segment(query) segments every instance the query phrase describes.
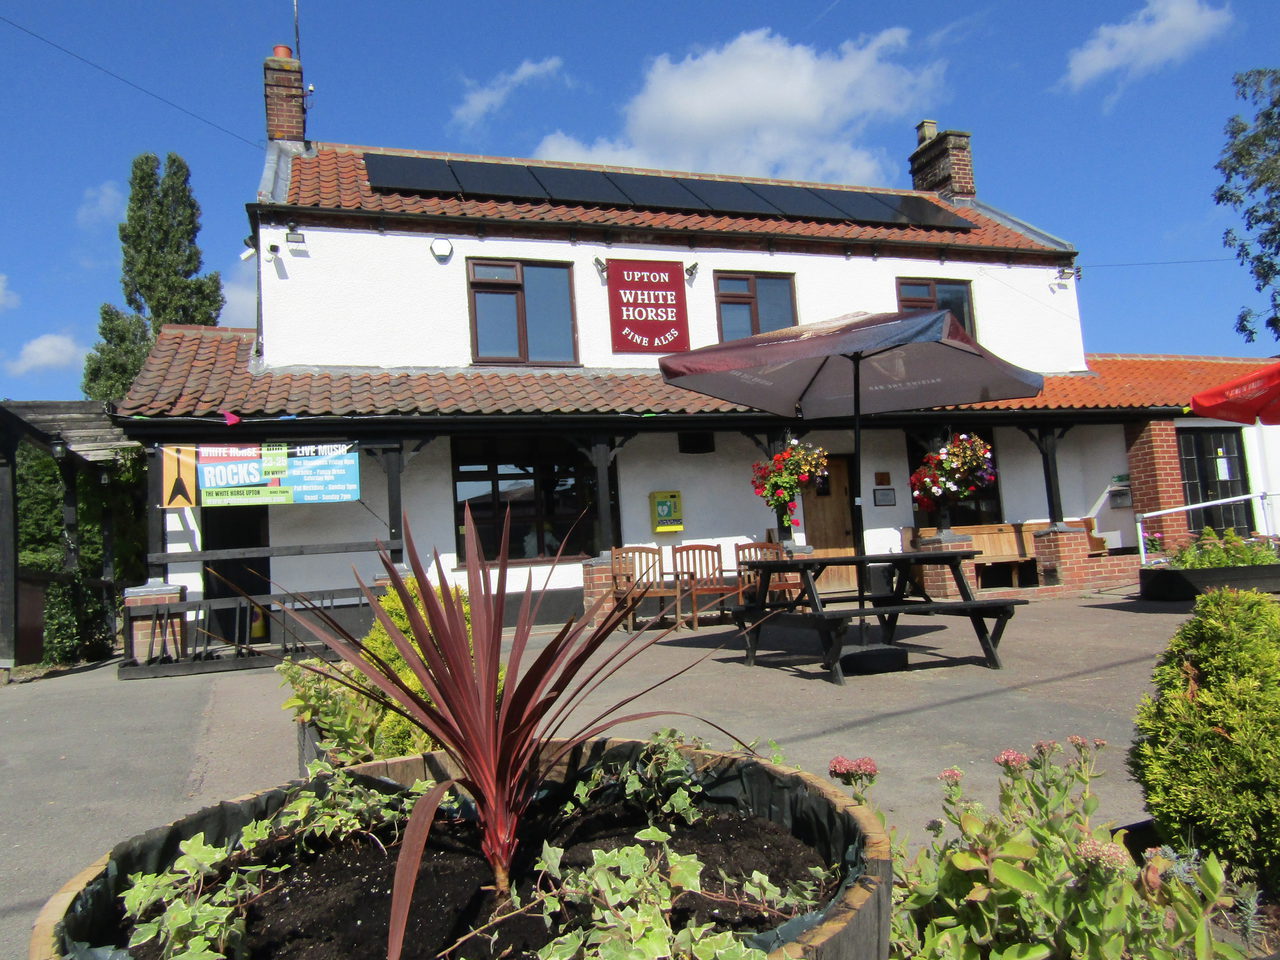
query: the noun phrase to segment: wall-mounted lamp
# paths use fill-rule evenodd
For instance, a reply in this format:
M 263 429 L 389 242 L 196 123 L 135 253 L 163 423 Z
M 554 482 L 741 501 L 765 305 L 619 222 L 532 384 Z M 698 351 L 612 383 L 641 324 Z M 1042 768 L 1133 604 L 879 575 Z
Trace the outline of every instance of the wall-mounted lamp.
M 299 246 L 303 246 L 306 242 L 305 235 L 301 232 L 295 230 L 291 230 L 285 234 L 285 241 L 290 247 Z
M 1062 280 L 1079 280 L 1081 273 L 1080 268 L 1063 267 L 1058 270 L 1057 275 L 1057 279 Z
M 686 277 L 689 281 L 693 281 L 698 273 L 699 265 L 696 261 L 688 265 L 685 269 L 685 273 Z
M 430 250 L 433 256 L 438 262 L 443 263 L 447 261 L 452 255 L 453 251 L 453 245 L 449 239 L 441 237 L 434 238 L 430 245 Z
M 601 280 L 606 280 L 608 268 L 606 262 L 599 257 L 595 257 L 593 263 L 599 274 Z

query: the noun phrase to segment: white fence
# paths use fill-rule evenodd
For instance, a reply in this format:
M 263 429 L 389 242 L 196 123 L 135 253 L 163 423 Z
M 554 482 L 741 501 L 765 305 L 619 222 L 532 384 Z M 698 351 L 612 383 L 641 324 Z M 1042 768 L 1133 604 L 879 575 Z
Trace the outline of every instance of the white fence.
M 1270 537 L 1275 527 L 1272 515 L 1273 505 L 1270 500 L 1280 495 L 1263 492 L 1259 492 L 1156 511 L 1136 514 L 1136 524 L 1141 563 L 1145 564 L 1147 560 L 1146 538 L 1143 523 L 1149 518 L 1187 512 L 1198 509 L 1256 499 L 1260 501 L 1259 520 L 1260 532 Z

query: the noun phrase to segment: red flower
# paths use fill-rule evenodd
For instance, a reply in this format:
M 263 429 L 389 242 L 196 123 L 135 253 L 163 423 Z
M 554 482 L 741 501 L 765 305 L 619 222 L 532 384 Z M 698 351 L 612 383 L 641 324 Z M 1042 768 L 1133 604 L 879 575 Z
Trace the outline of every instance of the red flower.
M 808 482 L 809 478 L 809 474 L 805 473 L 801 473 L 798 477 L 799 482 L 804 483 Z
M 792 501 L 787 504 L 787 509 L 790 511 L 794 511 L 797 507 L 797 503 L 794 501 Z

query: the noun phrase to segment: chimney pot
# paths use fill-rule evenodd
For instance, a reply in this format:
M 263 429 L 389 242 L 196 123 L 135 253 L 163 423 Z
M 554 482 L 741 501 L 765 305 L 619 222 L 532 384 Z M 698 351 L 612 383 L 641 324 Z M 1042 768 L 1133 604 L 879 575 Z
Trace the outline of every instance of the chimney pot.
M 922 145 L 936 137 L 937 133 L 937 125 L 935 120 L 924 119 L 916 126 L 918 141 L 918 145 Z
M 292 59 L 292 51 L 290 47 L 286 45 L 275 45 L 273 49 L 273 55 L 275 58 L 286 59 Z

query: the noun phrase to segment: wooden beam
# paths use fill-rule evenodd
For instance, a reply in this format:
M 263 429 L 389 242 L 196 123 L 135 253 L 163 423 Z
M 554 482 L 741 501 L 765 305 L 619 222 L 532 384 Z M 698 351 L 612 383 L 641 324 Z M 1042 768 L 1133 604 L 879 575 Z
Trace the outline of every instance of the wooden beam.
M 374 552 L 384 549 L 391 551 L 402 549 L 403 545 L 400 540 L 368 541 L 245 548 L 236 548 L 183 552 L 163 552 L 147 553 L 147 563 L 162 566 L 174 563 L 302 556 L 362 552 Z

